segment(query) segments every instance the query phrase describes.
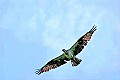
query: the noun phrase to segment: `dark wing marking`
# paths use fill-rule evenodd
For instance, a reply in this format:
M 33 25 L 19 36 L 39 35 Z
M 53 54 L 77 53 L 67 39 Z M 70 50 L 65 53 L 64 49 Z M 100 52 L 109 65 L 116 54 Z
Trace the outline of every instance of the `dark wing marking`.
M 52 69 L 54 69 L 68 62 L 65 62 L 70 60 L 66 58 L 65 55 L 66 54 L 63 54 L 57 57 L 58 58 L 53 59 L 50 61 L 44 66 L 40 69 L 37 69 L 37 71 L 35 73 L 39 75 L 40 74 L 44 72 L 46 72 Z
M 90 40 L 92 36 L 92 35 L 96 29 L 96 26 L 94 25 L 91 30 L 84 35 L 80 38 L 77 40 L 77 42 L 69 49 L 73 51 L 73 55 L 75 56 L 83 50 L 84 46 L 86 46 L 88 42 L 89 40 L 90 42 Z

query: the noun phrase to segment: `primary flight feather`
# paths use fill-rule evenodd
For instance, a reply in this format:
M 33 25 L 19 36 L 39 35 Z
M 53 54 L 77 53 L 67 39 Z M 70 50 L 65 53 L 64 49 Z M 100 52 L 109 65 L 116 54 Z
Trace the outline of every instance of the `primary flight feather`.
M 82 51 L 85 45 L 86 46 L 88 42 L 88 40 L 89 42 L 91 38 L 93 33 L 95 33 L 93 32 L 97 30 L 95 29 L 97 29 L 95 25 L 94 25 L 91 30 L 86 33 L 86 34 L 79 38 L 75 44 L 69 49 L 68 50 L 62 49 L 62 50 L 64 53 L 57 57 L 48 62 L 47 64 L 40 69 L 37 69 L 37 71 L 35 73 L 39 75 L 40 74 L 44 72 L 46 72 L 52 69 L 54 69 L 66 63 L 68 62 L 66 61 L 71 61 L 72 66 L 76 66 L 79 65 L 82 60 L 76 57 L 76 55 Z

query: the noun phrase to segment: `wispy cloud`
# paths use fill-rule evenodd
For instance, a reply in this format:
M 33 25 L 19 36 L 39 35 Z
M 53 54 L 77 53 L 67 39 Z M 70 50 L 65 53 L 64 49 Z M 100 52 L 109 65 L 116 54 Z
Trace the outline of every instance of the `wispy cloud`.
M 120 80 L 119 71 L 120 73 L 119 64 L 120 64 L 119 59 L 120 51 L 119 53 L 120 48 L 119 43 L 120 45 L 120 23 L 117 15 L 112 12 L 114 11 L 108 10 L 110 11 L 106 10 L 109 6 L 107 1 L 101 1 L 93 0 L 89 1 L 85 0 L 86 1 L 76 0 L 27 0 L 23 1 L 17 0 L 0 0 L 0 9 L 2 9 L 0 13 L 1 18 L 0 21 L 0 31 L 1 43 L 0 49 L 2 53 L 5 53 L 5 59 L 0 59 L 5 63 L 2 68 L 3 68 L 5 75 L 0 73 L 0 77 L 4 75 L 5 79 L 16 80 L 21 79 L 25 79 L 25 78 L 29 80 L 37 77 L 33 75 L 33 71 L 30 66 L 32 66 L 35 68 L 36 59 L 39 66 L 44 65 L 45 61 L 54 58 L 53 55 L 55 56 L 61 54 L 61 49 L 63 48 L 67 49 L 71 47 L 76 41 L 79 37 L 85 33 L 95 24 L 98 26 L 94 36 L 87 46 L 88 47 L 81 52 L 85 54 L 78 55 L 83 61 L 81 65 L 75 68 L 70 67 L 71 64 L 69 63 L 64 66 L 59 68 L 56 70 L 52 70 L 49 72 L 41 75 L 40 79 L 44 79 L 47 77 L 49 79 L 53 77 L 47 75 L 48 74 L 53 74 L 53 76 L 56 80 L 63 80 L 64 76 L 64 80 L 71 79 L 69 76 L 76 76 L 74 79 L 81 79 L 86 80 L 90 79 L 95 80 L 94 79 L 99 80 L 104 76 L 104 79 L 119 80 Z M 12 72 L 13 73 L 17 73 L 21 70 L 20 74 L 11 75 L 11 70 Z M 81 72 L 80 76 L 77 76 L 78 71 Z M 32 71 L 28 73 L 32 74 L 30 75 L 26 74 L 28 71 Z M 17 76 L 14 79 L 10 76 Z M 27 61 L 27 65 L 26 66 L 24 62 Z M 11 67 L 7 68 L 8 64 Z M 22 70 L 26 71 L 26 73 L 21 71 Z M 59 71 L 63 71 L 64 74 L 63 74 Z M 57 72 L 58 75 L 54 76 Z M 94 78 L 92 79 L 91 79 L 91 75 Z M 65 74 L 69 75 L 68 76 L 64 75 Z M 34 42 L 35 44 L 31 43 Z M 0 54 L 1 55 L 3 56 L 3 54 Z M 33 61 L 30 63 L 28 62 Z M 37 78 L 39 78 L 38 75 Z M 113 6 L 112 4 L 111 7 Z M 45 47 L 42 46 L 47 46 Z M 46 54 L 49 53 L 48 55 Z M 11 64 L 12 61 L 12 66 Z M 67 73 L 70 72 L 69 74 Z M 24 73 L 25 75 L 22 74 Z
M 80 37 L 81 34 L 85 33 L 85 31 L 91 28 L 91 27 L 94 23 L 95 21 L 95 23 L 99 22 L 99 21 L 102 17 L 104 14 L 104 12 L 101 8 L 99 11 L 94 7 L 96 6 L 84 6 L 79 3 L 76 3 L 72 4 L 70 0 L 70 3 L 68 0 L 68 4 L 70 4 L 66 6 L 68 6 L 68 10 L 65 12 L 64 13 L 62 9 L 60 13 L 52 13 L 53 16 L 52 17 L 51 15 L 49 19 L 45 19 L 45 22 L 43 31 L 42 35 L 43 35 L 44 46 L 45 45 L 55 50 L 60 50 L 62 48 L 68 48 L 74 43 L 78 37 Z M 62 4 L 58 6 L 60 6 L 64 5 L 61 3 L 59 4 Z M 43 12 L 46 14 L 48 13 Z M 43 11 L 45 11 L 44 9 Z M 72 44 L 71 43 L 72 41 Z
M 35 12 L 38 12 L 38 7 L 34 5 L 37 5 L 37 1 L 23 1 L 25 2 L 17 1 L 9 0 L 9 1 L 4 4 L 4 5 L 8 5 L 9 3 L 9 8 L 8 6 L 4 7 L 7 8 L 6 13 L 5 11 L 4 16 L 0 15 L 3 17 L 2 22 L 0 22 L 0 27 L 6 29 L 10 29 L 13 33 L 15 38 L 19 41 L 25 42 L 28 41 L 28 42 L 31 41 L 35 41 L 33 40 L 32 39 L 33 36 L 36 40 L 35 36 L 36 37 L 37 36 L 36 31 L 37 33 L 37 23 L 38 25 L 37 20 L 38 18 L 37 17 L 38 13 Z
M 38 29 L 37 24 L 37 23 L 36 19 L 37 15 L 33 15 L 30 20 L 26 21 L 26 23 L 22 23 L 21 26 L 14 31 L 15 35 L 15 38 L 19 41 L 24 42 L 28 41 L 26 42 L 35 41 L 37 40 L 35 40 L 36 38 L 35 37 L 37 36 L 35 36 L 37 32 L 37 27 Z M 34 41 L 33 39 L 34 36 Z

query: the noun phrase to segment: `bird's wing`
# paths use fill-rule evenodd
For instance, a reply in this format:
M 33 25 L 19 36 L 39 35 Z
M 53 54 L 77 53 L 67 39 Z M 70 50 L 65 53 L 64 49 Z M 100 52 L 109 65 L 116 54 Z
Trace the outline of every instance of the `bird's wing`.
M 87 33 L 77 40 L 77 42 L 69 49 L 73 51 L 73 55 L 75 56 L 83 50 L 84 46 L 86 46 L 88 42 L 89 40 L 90 42 L 90 40 L 92 36 L 92 35 L 96 29 L 97 29 L 95 25 L 94 25 L 91 30 L 87 32 Z
M 68 62 L 65 61 L 69 61 L 68 60 L 65 55 L 66 54 L 63 54 L 55 58 L 50 61 L 44 66 L 40 69 L 37 69 L 36 74 L 38 74 L 38 75 L 44 72 L 46 72 L 52 69 L 54 69 Z

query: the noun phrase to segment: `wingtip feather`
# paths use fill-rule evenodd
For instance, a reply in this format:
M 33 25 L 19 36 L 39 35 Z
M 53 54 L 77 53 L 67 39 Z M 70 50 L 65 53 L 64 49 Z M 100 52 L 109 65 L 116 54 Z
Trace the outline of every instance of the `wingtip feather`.
M 96 27 L 95 24 L 89 32 L 94 33 L 94 31 L 98 30 L 97 29 L 97 25 Z
M 42 73 L 41 69 L 36 69 L 36 72 L 35 73 L 39 75 Z

